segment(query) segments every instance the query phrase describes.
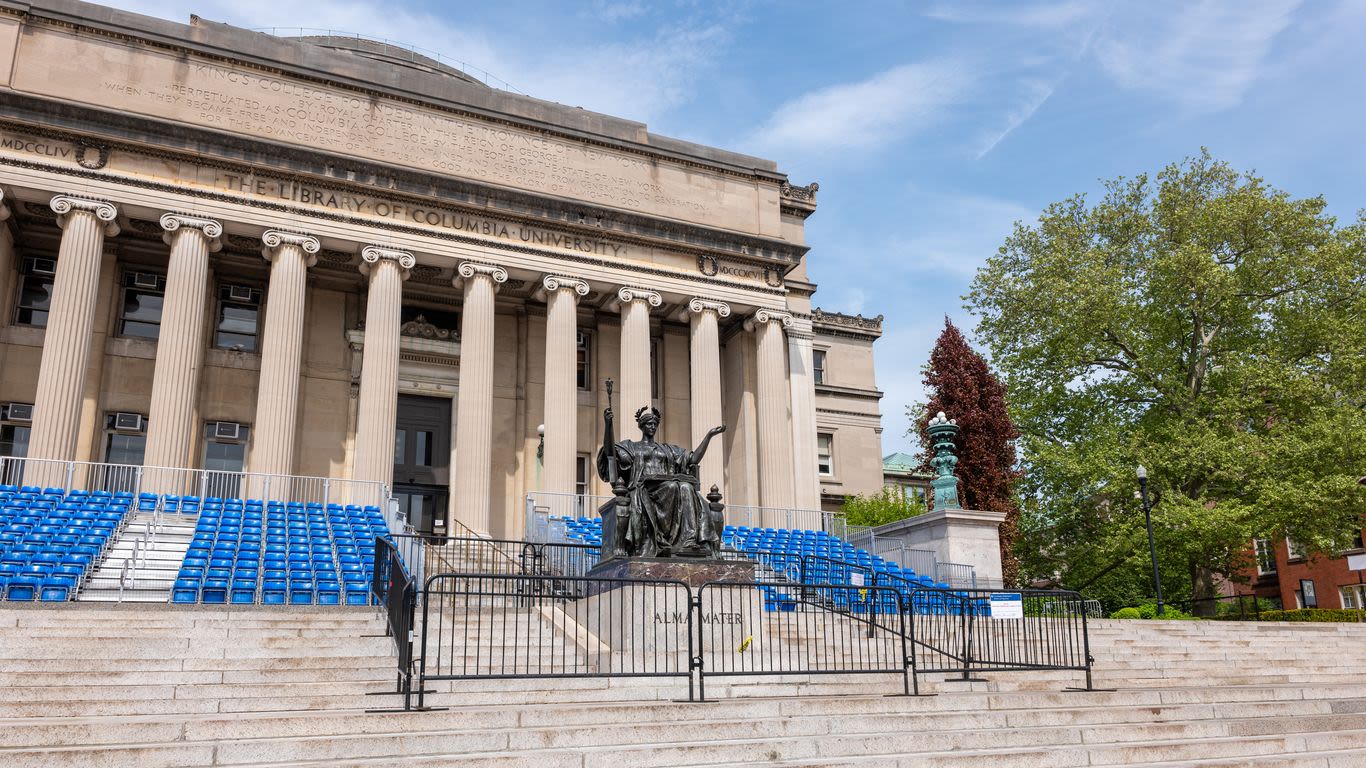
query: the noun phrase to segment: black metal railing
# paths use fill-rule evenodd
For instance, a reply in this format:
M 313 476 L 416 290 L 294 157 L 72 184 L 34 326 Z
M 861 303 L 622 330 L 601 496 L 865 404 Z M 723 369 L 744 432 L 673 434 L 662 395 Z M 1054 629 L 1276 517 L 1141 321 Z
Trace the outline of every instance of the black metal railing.
M 894 589 L 872 586 L 862 588 L 825 584 L 804 586 L 840 606 L 836 611 L 800 598 L 801 590 L 794 590 L 789 582 L 728 583 L 711 581 L 698 587 L 694 605 L 698 655 L 696 663 L 699 698 L 705 700 L 705 681 L 708 676 L 733 676 L 837 674 L 901 674 L 905 694 L 910 692 L 908 629 L 902 601 Z
M 399 548 L 378 540 L 375 595 L 386 606 L 399 654 L 399 685 L 408 709 L 415 690 L 422 708 L 430 682 L 477 678 L 542 677 L 687 677 L 690 697 L 704 698 L 706 676 L 902 674 L 904 690 L 919 692 L 919 676 L 938 672 L 971 681 L 973 673 L 1074 669 L 1085 673 L 1085 690 L 1093 689 L 1085 602 L 1077 592 L 1061 590 L 960 590 L 936 588 L 847 561 L 813 556 L 774 563 L 785 567 L 784 578 L 746 583 L 710 582 L 693 589 L 680 582 L 593 578 L 583 575 L 597 561 L 598 547 L 460 538 L 423 542 L 429 567 L 498 562 L 501 572 L 446 572 L 419 581 L 406 572 Z M 400 639 L 420 634 L 420 639 L 405 645 Z M 519 545 L 515 556 L 508 555 L 508 544 Z
M 429 577 L 424 588 L 418 684 L 418 708 L 424 707 L 428 682 L 480 678 L 629 677 L 686 677 L 692 697 L 692 593 L 683 582 L 622 580 L 577 577 L 444 574 Z
M 919 587 L 908 597 L 912 674 L 939 673 L 958 674 L 963 681 L 972 680 L 972 673 L 1038 670 L 1075 670 L 1085 672 L 1085 690 L 1093 689 L 1086 610 L 1078 593 L 1052 590 L 946 590 Z
M 417 585 L 407 570 L 397 548 L 383 537 L 376 537 L 376 558 L 371 590 L 377 602 L 385 607 L 386 631 L 395 643 L 397 671 L 396 693 L 404 694 L 404 709 L 410 708 L 413 678 L 413 633 L 417 599 Z

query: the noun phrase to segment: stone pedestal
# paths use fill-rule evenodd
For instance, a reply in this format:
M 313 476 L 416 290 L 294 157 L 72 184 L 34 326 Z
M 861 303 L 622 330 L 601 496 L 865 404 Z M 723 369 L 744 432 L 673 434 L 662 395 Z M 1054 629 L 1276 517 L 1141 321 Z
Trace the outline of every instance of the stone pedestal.
M 973 566 L 980 583 L 988 586 L 1001 584 L 1002 571 L 999 541 L 999 527 L 1005 518 L 1004 513 L 961 509 L 939 509 L 924 514 L 880 526 L 873 531 L 878 540 L 897 540 L 907 548 L 933 551 L 938 562 L 967 564 Z
M 587 573 L 588 578 L 681 581 L 694 590 L 703 584 L 716 581 L 750 583 L 755 581 L 755 563 L 751 561 L 667 558 L 634 557 L 613 559 L 600 562 Z

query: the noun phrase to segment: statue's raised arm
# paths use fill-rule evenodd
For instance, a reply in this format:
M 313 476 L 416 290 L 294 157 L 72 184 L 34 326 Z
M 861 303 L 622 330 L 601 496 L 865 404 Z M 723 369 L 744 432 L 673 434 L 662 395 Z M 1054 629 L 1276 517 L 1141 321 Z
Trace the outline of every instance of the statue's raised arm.
M 722 425 L 713 428 L 708 431 L 694 451 L 692 453 L 692 464 L 696 465 L 700 464 L 706 452 L 713 437 L 722 433 L 726 430 L 726 426 Z

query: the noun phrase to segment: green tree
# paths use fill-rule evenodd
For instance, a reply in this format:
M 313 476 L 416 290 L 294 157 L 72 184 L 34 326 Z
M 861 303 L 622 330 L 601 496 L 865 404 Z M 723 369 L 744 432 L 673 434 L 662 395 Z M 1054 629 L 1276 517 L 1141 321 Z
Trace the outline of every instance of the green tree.
M 1318 551 L 1333 551 L 1360 522 L 1366 499 L 1354 482 L 1366 466 L 1366 232 L 1361 220 L 1344 227 L 1324 212 L 1323 198 L 1296 199 L 1203 153 L 1156 174 L 1106 182 L 1104 196 L 1093 206 L 1081 195 L 1049 206 L 1034 225 L 1019 224 L 975 279 L 966 302 L 980 318 L 978 332 L 1005 379 L 1023 456 L 1024 480 L 1020 481 L 1024 571 L 1120 601 L 1148 594 L 1146 539 L 1133 469 L 1140 463 L 1149 468 L 1151 488 L 1162 494 L 1153 514 L 1167 594 L 1208 596 L 1216 573 L 1234 574 L 1247 564 L 1250 538 L 1291 534 Z
M 848 524 L 862 526 L 876 526 L 915 516 L 926 511 L 922 501 L 898 488 L 884 487 L 878 493 L 866 495 L 855 494 L 847 497 L 843 503 L 842 508 Z

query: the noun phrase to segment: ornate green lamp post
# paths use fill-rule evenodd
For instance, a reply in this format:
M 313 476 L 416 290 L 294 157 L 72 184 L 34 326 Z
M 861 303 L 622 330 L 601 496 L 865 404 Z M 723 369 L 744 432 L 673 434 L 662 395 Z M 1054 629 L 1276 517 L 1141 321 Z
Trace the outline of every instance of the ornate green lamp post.
M 1152 505 L 1149 499 L 1147 484 L 1148 475 L 1145 467 L 1139 465 L 1136 469 L 1136 474 L 1140 487 L 1139 496 L 1145 515 L 1145 520 L 1150 551 L 1152 574 L 1157 604 L 1157 616 L 1164 616 L 1164 604 L 1154 540 L 1151 516 Z
M 938 473 L 931 483 L 934 499 L 934 509 L 961 509 L 958 494 L 958 477 L 953 473 L 959 458 L 955 455 L 956 447 L 955 440 L 960 430 L 955 420 L 948 419 L 943 411 L 939 411 L 928 423 L 927 429 L 935 455 L 930 462 L 931 466 Z

